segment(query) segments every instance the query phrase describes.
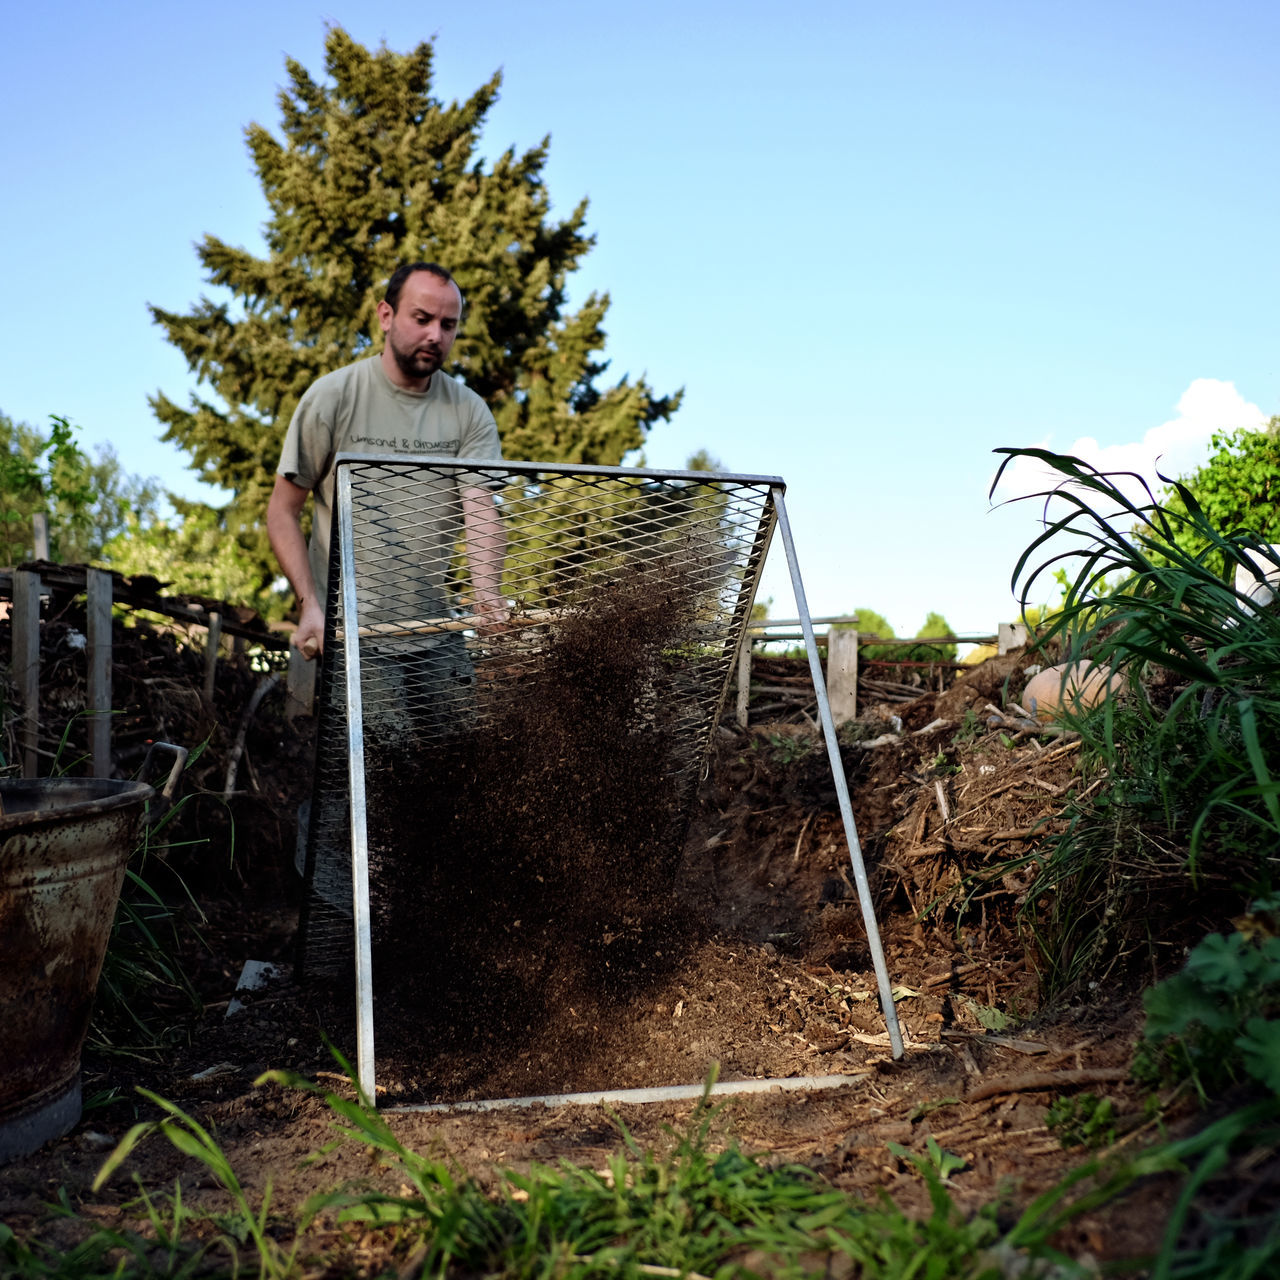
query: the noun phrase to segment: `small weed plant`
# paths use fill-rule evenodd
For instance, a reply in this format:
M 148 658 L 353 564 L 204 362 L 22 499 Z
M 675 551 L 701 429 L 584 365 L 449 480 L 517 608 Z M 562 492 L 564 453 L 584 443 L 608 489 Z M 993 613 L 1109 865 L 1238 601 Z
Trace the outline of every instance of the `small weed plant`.
M 937 1183 L 944 1184 L 948 1182 L 952 1173 L 961 1172 L 968 1163 L 961 1157 L 943 1149 L 931 1134 L 926 1138 L 926 1154 L 922 1157 L 911 1152 L 898 1143 L 891 1142 L 887 1144 L 889 1151 L 903 1161 L 913 1164 L 926 1180 L 936 1179 Z
M 985 734 L 987 727 L 982 717 L 971 707 L 966 707 L 962 720 L 953 737 L 953 742 L 960 744 L 970 744 Z
M 816 739 L 808 735 L 795 735 L 772 733 L 767 735 L 770 757 L 775 764 L 786 767 L 809 756 L 815 749 L 818 744 Z
M 1090 1092 L 1076 1096 L 1064 1096 L 1057 1099 L 1048 1108 L 1045 1118 L 1046 1127 L 1057 1136 L 1063 1147 L 1083 1146 L 1091 1150 L 1111 1145 L 1116 1138 L 1114 1106 L 1110 1099 L 1100 1099 Z

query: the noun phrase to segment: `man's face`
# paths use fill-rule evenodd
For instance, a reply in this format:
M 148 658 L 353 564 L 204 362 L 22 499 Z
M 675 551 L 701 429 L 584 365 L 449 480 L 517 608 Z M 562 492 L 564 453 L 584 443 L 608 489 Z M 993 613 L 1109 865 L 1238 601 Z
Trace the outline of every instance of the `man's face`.
M 416 271 L 404 282 L 395 312 L 384 300 L 378 304 L 379 320 L 395 365 L 406 381 L 424 382 L 441 367 L 448 356 L 457 334 L 461 310 L 461 296 L 456 286 L 427 271 Z

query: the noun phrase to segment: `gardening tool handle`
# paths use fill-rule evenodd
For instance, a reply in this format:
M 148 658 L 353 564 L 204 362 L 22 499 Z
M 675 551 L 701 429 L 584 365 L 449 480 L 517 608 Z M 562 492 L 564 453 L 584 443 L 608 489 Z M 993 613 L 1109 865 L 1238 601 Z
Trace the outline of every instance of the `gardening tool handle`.
M 358 634 L 360 638 L 398 638 L 472 630 L 483 626 L 486 621 L 483 615 L 472 613 L 454 617 L 439 617 L 431 619 L 376 623 L 359 627 Z M 562 621 L 566 615 L 565 610 L 527 609 L 508 610 L 506 622 L 512 629 Z M 345 639 L 345 629 L 337 628 L 337 639 Z
M 147 805 L 144 823 L 150 829 L 157 828 L 171 808 L 178 785 L 189 754 L 187 748 L 167 742 L 154 741 L 149 744 L 143 763 L 140 775 L 144 781 L 149 775 L 152 758 L 157 751 L 173 752 L 175 758 L 167 779 L 158 797 Z
M 188 749 L 172 743 L 153 741 L 148 747 L 141 770 L 141 775 L 144 780 L 149 774 L 154 752 L 161 751 L 173 752 L 175 758 L 167 779 L 160 793 L 160 797 L 163 802 L 163 808 L 167 809 L 172 802 L 189 754 Z

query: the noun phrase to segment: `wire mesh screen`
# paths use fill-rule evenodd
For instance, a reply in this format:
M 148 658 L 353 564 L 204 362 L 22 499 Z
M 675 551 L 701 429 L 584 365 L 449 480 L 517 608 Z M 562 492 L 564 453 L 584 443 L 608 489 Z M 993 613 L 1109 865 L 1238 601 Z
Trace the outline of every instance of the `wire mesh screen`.
M 679 858 L 692 801 L 730 680 L 774 525 L 776 478 L 628 469 L 343 456 L 337 465 L 350 476 L 350 543 L 354 560 L 356 615 L 346 618 L 340 586 L 343 503 L 336 503 L 319 712 L 317 760 L 306 852 L 302 969 L 312 975 L 349 975 L 353 949 L 347 662 L 358 654 L 374 954 L 379 1010 L 456 1001 L 470 1025 L 483 992 L 456 988 L 458 973 L 496 974 L 504 1005 L 494 1018 L 523 1018 L 537 988 L 558 980 L 545 953 L 555 933 L 568 925 L 603 939 L 600 964 L 624 970 L 627 930 L 642 931 Z M 496 588 L 503 612 L 483 607 Z M 474 508 L 499 512 L 486 524 Z

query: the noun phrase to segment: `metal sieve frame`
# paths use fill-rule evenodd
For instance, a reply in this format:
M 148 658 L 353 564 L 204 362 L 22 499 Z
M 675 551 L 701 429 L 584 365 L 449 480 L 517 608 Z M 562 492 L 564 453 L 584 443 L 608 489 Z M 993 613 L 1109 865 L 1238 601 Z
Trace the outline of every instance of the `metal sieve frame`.
M 326 653 L 332 663 L 340 654 L 341 682 L 328 671 L 321 681 L 319 731 L 322 736 L 336 714 L 345 714 L 352 909 L 348 927 L 353 929 L 358 1083 L 368 1099 L 376 1101 L 376 1066 L 373 1006 L 372 930 L 365 772 L 365 707 L 361 679 L 361 594 L 356 565 L 357 533 L 353 486 L 364 471 L 429 472 L 438 478 L 463 473 L 492 477 L 527 477 L 530 483 L 555 479 L 625 482 L 639 487 L 690 484 L 729 492 L 737 487 L 761 493 L 760 519 L 741 567 L 741 587 L 729 621 L 733 629 L 722 645 L 725 660 L 714 724 L 733 678 L 733 656 L 740 644 L 774 527 L 781 535 L 811 668 L 821 724 L 893 1056 L 901 1058 L 904 1049 L 874 909 L 784 497 L 785 481 L 774 476 L 411 456 L 342 453 L 335 459 L 335 485 L 326 622 Z M 313 801 L 304 875 L 312 903 L 319 840 L 316 821 L 318 795 Z M 304 910 L 300 955 L 305 968 L 310 927 Z M 710 750 L 709 734 L 702 751 Z

